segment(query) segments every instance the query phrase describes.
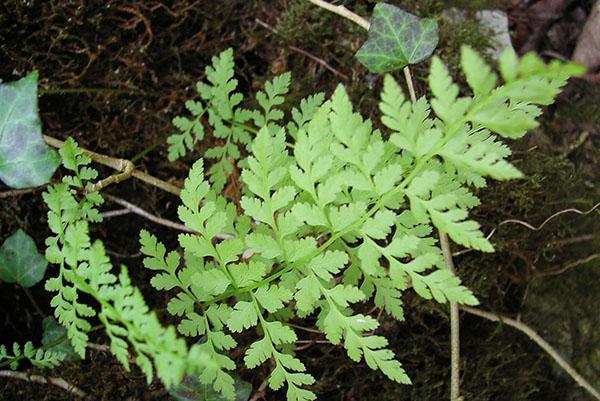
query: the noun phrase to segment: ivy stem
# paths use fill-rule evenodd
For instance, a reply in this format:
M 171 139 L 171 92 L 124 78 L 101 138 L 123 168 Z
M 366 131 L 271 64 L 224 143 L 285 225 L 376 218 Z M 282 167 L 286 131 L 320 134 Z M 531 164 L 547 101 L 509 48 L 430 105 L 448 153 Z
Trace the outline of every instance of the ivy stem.
M 404 74 L 410 96 L 412 103 L 416 103 L 417 100 L 416 95 L 415 89 L 413 85 L 413 82 L 409 66 L 407 64 L 403 69 Z
M 370 26 L 370 22 L 368 20 L 349 10 L 345 7 L 341 5 L 334 5 L 322 0 L 307 0 L 315 5 L 334 13 L 339 15 L 352 21 L 366 30 L 369 30 Z

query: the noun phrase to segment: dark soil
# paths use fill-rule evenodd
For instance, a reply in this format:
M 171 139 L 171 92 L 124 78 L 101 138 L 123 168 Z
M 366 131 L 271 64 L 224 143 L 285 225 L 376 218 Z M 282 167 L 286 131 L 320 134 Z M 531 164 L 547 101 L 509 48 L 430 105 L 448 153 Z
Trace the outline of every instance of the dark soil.
M 165 140 L 173 131 L 170 119 L 183 112 L 183 101 L 195 95 L 194 86 L 212 56 L 229 47 L 234 47 L 241 92 L 250 96 L 275 74 L 290 70 L 293 77 L 291 103 L 318 90 L 329 94 L 342 81 L 364 115 L 378 119 L 377 106 L 381 77 L 369 74 L 352 56 L 365 39 L 365 33 L 348 21 L 316 8 L 303 0 L 160 1 L 6 0 L 0 6 L 0 79 L 12 82 L 33 70 L 40 70 L 40 107 L 45 133 L 58 138 L 74 137 L 83 147 L 112 156 L 133 159 L 139 168 L 168 181 L 181 184 L 192 161 L 202 155 L 201 149 L 176 163 L 167 162 Z M 536 225 L 555 212 L 572 207 L 587 211 L 600 197 L 598 185 L 600 84 L 576 80 L 544 115 L 540 128 L 514 145 L 514 161 L 528 178 L 508 183 L 493 183 L 481 193 L 482 205 L 475 216 L 487 234 L 497 227 L 493 240 L 498 252 L 487 256 L 472 252 L 455 258 L 461 276 L 482 302 L 482 308 L 521 318 L 534 327 L 593 383 L 600 383 L 599 259 L 582 262 L 600 249 L 598 214 L 564 214 L 536 232 L 516 224 L 496 225 L 504 219 L 520 219 Z M 398 386 L 362 364 L 353 364 L 341 348 L 317 344 L 298 353 L 318 382 L 314 388 L 321 400 L 449 400 L 449 330 L 447 306 L 429 303 L 406 294 L 406 321 L 400 324 L 384 316 L 381 329 L 415 384 Z M 462 321 L 462 383 L 464 400 L 586 400 L 590 399 L 530 339 L 512 329 L 465 314 Z M 43 375 L 62 377 L 100 400 L 170 400 L 158 381 L 148 386 L 140 371 L 127 372 L 110 355 L 92 350 L 85 361 L 68 363 Z M 115 265 L 126 264 L 152 307 L 165 307 L 168 297 L 151 290 L 139 256 L 138 234 L 145 227 L 174 248 L 177 233 L 130 214 L 113 218 L 93 227 L 93 236 L 104 241 Z M 40 283 L 27 293 L 13 285 L 0 283 L 0 344 L 41 340 L 41 313 L 50 315 L 49 297 Z M 523 5 L 518 1 L 452 1 L 452 5 L 469 7 L 469 20 L 458 25 L 441 20 L 439 53 L 458 78 L 457 53 L 462 42 L 481 50 L 490 45 L 489 35 L 473 23 L 473 10 L 493 5 L 509 11 L 512 27 L 523 27 Z M 27 194 L 0 199 L 0 243 L 20 226 L 32 236 L 41 250 L 48 232 L 40 189 Z M 106 190 L 157 215 L 175 220 L 178 198 L 132 179 Z M 70 400 L 73 396 L 52 386 L 0 379 L 0 400 Z M 450 5 L 438 0 L 392 2 L 419 15 L 436 17 Z M 538 50 L 558 52 L 568 59 L 577 35 L 573 33 L 553 49 L 553 39 L 543 35 L 537 43 Z M 362 15 L 369 15 L 375 1 L 344 1 L 344 5 Z M 563 19 L 589 12 L 592 1 L 572 2 Z M 428 62 L 413 68 L 419 93 L 426 93 L 425 80 Z M 239 373 L 257 389 L 267 374 L 265 369 Z M 338 73 L 332 72 L 289 46 L 295 46 L 329 63 Z M 265 400 L 285 400 L 284 392 L 267 392 Z M 578 147 L 570 149 L 584 131 L 590 134 Z M 521 29 L 515 37 L 525 43 L 528 31 Z M 97 344 L 106 342 L 100 331 L 92 337 Z M 120 209 L 108 202 L 102 210 Z M 98 167 L 103 176 L 112 173 L 107 169 Z M 242 355 L 237 356 L 238 366 L 242 366 Z M 564 29 L 577 29 L 573 23 Z

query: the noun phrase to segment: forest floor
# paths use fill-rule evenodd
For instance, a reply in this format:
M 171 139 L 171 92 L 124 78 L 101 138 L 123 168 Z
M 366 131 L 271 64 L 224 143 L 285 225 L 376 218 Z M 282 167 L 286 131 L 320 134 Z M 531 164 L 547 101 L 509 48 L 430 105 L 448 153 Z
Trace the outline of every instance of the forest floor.
M 232 0 L 216 2 L 186 0 L 54 1 L 7 1 L 0 5 L 0 77 L 4 82 L 15 80 L 36 69 L 40 72 L 40 110 L 45 134 L 63 139 L 70 136 L 85 148 L 111 156 L 133 160 L 140 169 L 181 186 L 191 162 L 201 156 L 206 144 L 178 162 L 168 162 L 165 140 L 174 130 L 170 119 L 184 111 L 184 101 L 195 96 L 195 88 L 212 56 L 231 46 L 234 50 L 240 89 L 246 95 L 257 92 L 275 74 L 292 71 L 291 104 L 319 90 L 329 95 L 339 82 L 343 83 L 363 115 L 378 121 L 378 96 L 383 77 L 371 74 L 352 56 L 367 37 L 358 27 L 303 0 Z M 480 300 L 484 309 L 520 319 L 535 328 L 592 383 L 600 383 L 600 220 L 597 214 L 563 213 L 536 231 L 519 224 L 499 224 L 506 219 L 518 219 L 536 226 L 558 211 L 570 208 L 587 211 L 600 199 L 600 83 L 589 78 L 572 81 L 554 106 L 546 110 L 539 129 L 513 144 L 513 161 L 527 177 L 510 183 L 493 182 L 479 194 L 483 203 L 474 213 L 486 234 L 495 230 L 492 240 L 497 250 L 495 254 L 464 253 L 454 259 L 460 276 Z M 450 357 L 448 308 L 406 294 L 406 321 L 383 319 L 381 329 L 414 382 L 412 386 L 398 386 L 364 365 L 351 362 L 340 347 L 316 343 L 297 352 L 318 381 L 314 388 L 320 400 L 398 400 L 427 401 L 448 399 Z M 465 401 L 494 400 L 588 401 L 589 397 L 529 338 L 509 327 L 462 314 L 462 390 Z M 418 15 L 439 19 L 441 40 L 437 52 L 458 79 L 458 50 L 463 42 L 481 51 L 492 46 L 490 35 L 475 22 L 475 12 L 481 8 L 498 8 L 508 12 L 514 48 L 534 50 L 546 58 L 570 58 L 582 26 L 592 7 L 592 1 L 569 2 L 542 30 L 531 8 L 520 1 L 388 1 Z M 166 400 L 171 398 L 157 381 L 148 386 L 140 370 L 127 371 L 107 353 L 91 350 L 86 361 L 72 361 L 44 374 L 61 377 L 100 400 Z M 132 214 L 110 218 L 93 227 L 92 236 L 103 240 L 114 264 L 125 264 L 153 308 L 165 307 L 167 296 L 153 292 L 139 252 L 139 229 L 146 228 L 174 247 L 177 233 Z M 40 284 L 26 292 L 11 284 L 0 283 L 0 344 L 41 338 L 40 316 L 50 315 L 49 296 Z M 25 194 L 0 199 L 0 243 L 19 227 L 25 229 L 42 249 L 48 232 L 41 188 Z M 176 221 L 177 198 L 138 181 L 129 180 L 106 190 L 159 216 Z M 69 400 L 74 396 L 52 386 L 0 379 L 0 400 Z M 345 0 L 344 5 L 367 18 L 376 1 Z M 426 94 L 427 61 L 413 68 L 418 94 Z M 439 17 L 450 6 L 468 10 L 464 22 L 451 22 Z M 240 377 L 259 389 L 266 370 L 240 371 Z M 264 400 L 284 400 L 285 393 L 268 391 Z M 92 341 L 103 344 L 106 339 L 99 333 Z M 109 201 L 102 210 L 120 209 Z M 112 173 L 99 166 L 102 175 Z

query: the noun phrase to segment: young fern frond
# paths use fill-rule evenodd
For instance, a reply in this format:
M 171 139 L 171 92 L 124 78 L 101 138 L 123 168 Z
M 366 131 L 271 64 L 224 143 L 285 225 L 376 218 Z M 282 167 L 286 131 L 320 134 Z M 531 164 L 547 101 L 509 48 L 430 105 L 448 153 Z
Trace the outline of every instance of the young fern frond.
M 34 348 L 32 342 L 28 340 L 22 348 L 18 343 L 14 343 L 10 354 L 5 345 L 0 345 L 0 362 L 4 362 L 6 360 L 10 361 L 9 367 L 14 370 L 18 368 L 18 360 L 24 358 L 30 361 L 33 366 L 40 368 L 53 368 L 59 366 L 65 357 L 63 353 L 50 350 L 44 350 L 40 348 Z
M 183 339 L 177 338 L 175 327 L 162 327 L 154 313 L 150 312 L 139 290 L 132 286 L 126 268 L 122 267 L 118 276 L 112 273 L 113 268 L 100 241 L 92 241 L 89 236 L 88 222 L 102 219 L 95 207 L 104 201 L 99 193 L 85 191 L 86 183 L 97 176 L 96 171 L 86 166 L 90 161 L 72 139 L 68 139 L 60 151 L 65 167 L 75 174 L 64 177 L 62 182 L 51 186 L 43 196 L 48 208 L 48 223 L 54 235 L 48 238 L 46 256 L 49 261 L 59 266 L 58 276 L 47 279 L 46 290 L 56 293 L 51 302 L 57 319 L 67 330 L 67 334 L 76 352 L 83 358 L 88 340 L 88 332 L 91 327 L 89 319 L 96 316 L 104 325 L 109 338 L 111 351 L 128 370 L 131 357 L 151 381 L 155 372 L 167 387 L 179 382 L 185 373 L 194 373 L 212 364 L 197 345 L 189 349 Z M 98 310 L 80 300 L 84 293 L 100 304 Z M 130 355 L 130 347 L 136 352 Z
M 429 82 L 433 97 L 430 104 L 424 97 L 411 104 L 391 76 L 385 76 L 381 102 L 382 122 L 391 132 L 382 133 L 355 111 L 342 85 L 325 104 L 320 94 L 306 99 L 293 112 L 286 131 L 279 123 L 283 115 L 272 107 L 280 104 L 289 84 L 289 76 L 277 77 L 258 98 L 263 111 L 252 114 L 257 125 L 262 127 L 251 142 L 241 178 L 245 186 L 240 204 L 244 214 L 239 215 L 234 205 L 218 195 L 222 187 L 205 181 L 202 159 L 194 163 L 181 195 L 180 220 L 197 233 L 178 236 L 184 259 L 175 252 L 168 253 L 156 238 L 143 230 L 140 238 L 147 268 L 158 271 L 151 283 L 158 289 L 180 291 L 169 303 L 169 312 L 183 318 L 177 329 L 184 335 L 204 338 L 202 348 L 217 364 L 201 377 L 204 384 L 210 383 L 228 399 L 233 399 L 232 361 L 226 353 L 237 345 L 231 334 L 258 328 L 259 338 L 248 347 L 243 362 L 251 369 L 271 360 L 274 367 L 268 382 L 274 390 L 286 385 L 288 400 L 313 400 L 316 396 L 306 387 L 315 380 L 290 350 L 297 337 L 287 319 L 294 314 L 303 318 L 315 316 L 317 326 L 331 343 L 343 345 L 352 361 L 362 361 L 399 383 L 411 383 L 383 336 L 371 334 L 380 326 L 375 318 L 355 311 L 357 304 L 370 301 L 397 319 L 403 320 L 402 293 L 412 287 L 421 298 L 475 305 L 479 301 L 445 265 L 434 229 L 446 232 L 457 244 L 487 252 L 494 250 L 476 222 L 468 219 L 468 210 L 480 203 L 470 188 L 485 186 L 486 178 L 507 179 L 520 177 L 522 173 L 505 159 L 511 154 L 500 138 L 518 138 L 535 125 L 541 106 L 551 103 L 569 77 L 582 72 L 577 65 L 554 63 L 547 67 L 533 54 L 520 59 L 506 52 L 499 65 L 505 84 L 496 88 L 498 77 L 472 49 L 462 48 L 462 67 L 474 96 L 461 96 L 441 60 L 433 58 Z M 220 99 L 212 109 L 209 123 L 219 130 L 226 116 L 233 116 L 230 93 L 233 89 L 230 52 L 215 59 L 208 80 L 229 90 L 204 99 Z M 199 85 L 208 94 L 208 86 Z
M 214 160 L 209 171 L 210 181 L 218 193 L 222 190 L 233 171 L 236 161 L 240 159 L 242 147 L 247 147 L 253 135 L 263 126 L 273 126 L 283 118 L 283 112 L 276 108 L 284 102 L 283 95 L 287 94 L 290 81 L 290 73 L 285 73 L 265 83 L 265 92 L 259 91 L 256 96 L 257 101 L 262 110 L 250 110 L 239 107 L 244 97 L 235 91 L 239 82 L 234 78 L 233 50 L 229 49 L 212 58 L 212 64 L 205 69 L 206 76 L 208 83 L 200 82 L 195 86 L 203 102 L 188 100 L 185 105 L 192 114 L 193 120 L 183 116 L 174 117 L 173 123 L 179 132 L 168 137 L 169 150 L 168 157 L 171 162 L 185 155 L 189 150 L 193 150 L 195 144 L 203 139 L 205 134 L 204 123 L 208 123 L 212 128 L 212 134 L 217 143 L 205 152 L 205 157 Z M 310 113 L 310 107 L 315 101 L 309 102 L 305 107 L 305 113 Z M 250 120 L 254 121 L 255 127 L 250 125 Z

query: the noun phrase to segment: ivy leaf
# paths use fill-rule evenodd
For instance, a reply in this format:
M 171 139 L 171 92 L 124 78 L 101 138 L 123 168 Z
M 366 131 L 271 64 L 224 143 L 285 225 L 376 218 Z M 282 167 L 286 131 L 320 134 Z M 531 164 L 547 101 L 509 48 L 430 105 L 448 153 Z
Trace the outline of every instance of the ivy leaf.
M 49 148 L 44 141 L 41 134 L 41 121 L 38 113 L 37 90 L 38 73 L 34 72 L 22 79 L 12 83 L 0 85 L 0 179 L 7 185 L 14 188 L 25 188 L 38 186 L 47 183 L 60 163 L 60 158 L 57 153 Z
M 7 238 L 0 249 L 0 280 L 10 283 L 16 283 L 24 287 L 30 287 L 38 283 L 43 278 L 48 263 L 42 254 L 38 253 L 36 245 L 32 238 L 19 228 L 11 237 Z
M 203 384 L 197 376 L 185 376 L 181 383 L 180 383 L 169 390 L 169 394 L 177 401 L 225 401 L 227 398 L 217 392 L 209 385 Z M 235 396 L 234 401 L 247 401 L 251 395 L 252 389 L 251 384 L 238 378 L 235 378 Z
M 46 345 L 58 340 L 59 339 L 67 336 L 67 329 L 58 323 L 54 317 L 45 317 L 42 322 L 43 330 L 42 344 Z M 63 361 L 68 361 L 82 359 L 75 351 L 71 343 L 67 338 L 64 341 L 47 349 L 64 355 Z
M 422 19 L 395 6 L 384 3 L 380 3 L 375 6 L 367 40 L 359 50 L 356 55 L 359 61 L 368 68 L 370 72 L 375 73 L 387 72 L 400 69 L 409 64 L 415 64 L 430 56 L 438 44 L 438 26 L 435 20 L 428 18 Z

